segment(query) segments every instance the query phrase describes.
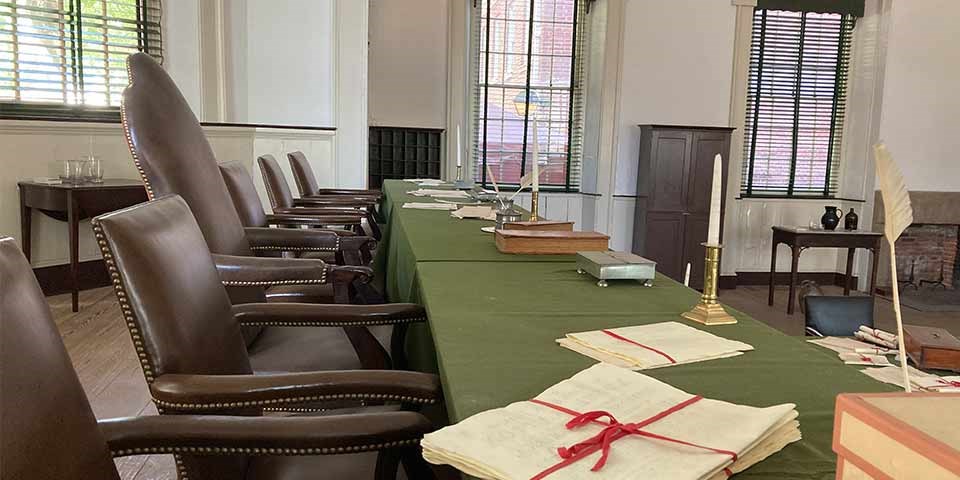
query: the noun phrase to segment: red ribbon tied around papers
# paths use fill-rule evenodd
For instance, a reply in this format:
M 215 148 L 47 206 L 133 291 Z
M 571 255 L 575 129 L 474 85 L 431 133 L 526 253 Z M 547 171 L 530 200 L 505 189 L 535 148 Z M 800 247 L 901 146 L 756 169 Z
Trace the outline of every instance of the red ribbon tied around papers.
M 938 379 L 938 383 L 940 383 L 946 386 L 960 388 L 960 381 L 958 381 L 946 380 L 942 378 Z
M 649 346 L 640 343 L 618 334 L 606 329 L 602 330 L 602 332 L 607 335 L 617 339 L 631 344 L 645 349 L 651 351 L 660 355 L 667 359 L 671 364 L 675 364 L 676 362 L 674 358 L 664 352 Z
M 592 423 L 604 425 L 603 429 L 597 434 L 571 446 L 558 448 L 558 454 L 564 460 L 535 475 L 531 480 L 540 480 L 557 471 L 600 450 L 601 456 L 590 470 L 595 472 L 603 468 L 609 456 L 611 443 L 629 435 L 636 435 L 658 440 L 674 443 L 730 456 L 735 462 L 738 458 L 736 452 L 708 447 L 642 430 L 642 428 L 660 420 L 701 400 L 702 396 L 695 396 L 639 422 L 621 423 L 609 412 L 595 411 L 580 413 L 555 404 L 536 399 L 531 400 L 531 402 L 574 416 L 565 425 L 567 429 L 574 429 Z M 608 421 L 601 421 L 604 417 Z

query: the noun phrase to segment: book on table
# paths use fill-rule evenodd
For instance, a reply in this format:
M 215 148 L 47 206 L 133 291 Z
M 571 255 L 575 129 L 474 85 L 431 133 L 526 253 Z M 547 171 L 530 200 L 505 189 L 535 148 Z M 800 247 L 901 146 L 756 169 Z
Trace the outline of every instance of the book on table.
M 763 407 L 744 406 L 694 395 L 642 374 L 600 362 L 549 388 L 535 398 L 477 414 L 456 424 L 426 435 L 422 442 L 424 459 L 435 464 L 447 464 L 478 478 L 497 480 L 553 480 L 595 478 L 623 480 L 632 479 L 721 479 L 750 467 L 801 438 L 795 405 L 785 404 Z
M 646 325 L 606 329 L 568 334 L 563 338 L 556 340 L 559 345 L 599 361 L 626 368 L 637 370 L 656 368 L 737 356 L 754 349 L 751 345 L 739 341 L 731 340 L 673 321 Z

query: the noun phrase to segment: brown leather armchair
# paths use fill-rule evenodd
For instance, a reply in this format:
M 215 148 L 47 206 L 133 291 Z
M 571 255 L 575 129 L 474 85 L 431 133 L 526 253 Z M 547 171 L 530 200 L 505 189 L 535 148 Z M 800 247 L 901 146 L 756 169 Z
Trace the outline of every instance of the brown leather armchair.
M 418 440 L 433 427 L 420 413 L 407 411 L 284 418 L 252 416 L 169 415 L 101 420 L 96 419 L 54 323 L 48 307 L 28 263 L 11 238 L 0 238 L 0 357 L 3 373 L 0 377 L 0 433 L 0 462 L 3 480 L 120 479 L 112 457 L 149 454 L 175 454 L 180 479 L 205 480 L 235 479 L 264 480 L 370 478 L 381 479 L 396 478 L 398 463 L 402 459 L 408 478 L 432 478 L 432 474 L 419 455 Z M 256 390 L 258 397 L 236 396 L 239 402 L 269 403 L 275 399 L 293 396 L 305 388 L 302 382 L 291 382 L 282 387 L 264 384 L 263 378 L 246 375 L 218 376 L 237 387 Z M 352 377 L 352 372 L 345 372 L 323 384 L 327 395 L 352 395 L 359 390 L 371 395 L 376 390 Z M 186 378 L 173 381 L 183 389 L 200 389 Z M 242 348 L 235 326 L 232 333 L 235 345 Z M 392 384 L 383 393 L 396 394 Z M 156 382 L 170 378 L 161 374 Z M 425 390 L 414 395 L 429 395 Z
M 264 210 L 252 179 L 246 168 L 239 162 L 227 162 L 219 165 L 220 171 L 241 221 L 245 227 L 267 227 L 271 226 L 292 227 L 306 226 L 313 227 L 327 227 L 333 225 L 341 225 L 350 227 L 362 233 L 362 214 L 358 211 L 350 209 L 324 208 L 307 209 L 295 208 L 267 214 Z M 353 232 L 341 230 L 331 230 L 342 236 L 353 236 Z
M 280 372 L 312 372 L 328 370 L 381 369 L 403 364 L 403 340 L 408 323 L 425 321 L 425 309 L 414 304 L 352 305 L 328 305 L 297 303 L 250 303 L 233 306 L 219 278 L 224 277 L 222 265 L 215 264 L 199 227 L 186 203 L 178 196 L 164 196 L 153 201 L 94 218 L 94 234 L 102 252 L 148 383 L 165 374 L 222 375 Z M 265 280 L 281 283 L 312 275 L 319 284 L 332 283 L 336 296 L 343 297 L 354 287 L 355 267 L 330 265 L 316 259 L 264 259 L 283 263 L 282 274 Z M 230 276 L 255 285 L 261 280 L 263 273 L 241 267 Z M 240 326 L 259 330 L 247 343 L 240 336 Z M 422 378 L 411 372 L 385 372 L 392 378 Z M 293 397 L 325 395 L 309 389 L 299 392 L 289 391 Z M 384 345 L 392 346 L 393 356 L 388 355 Z M 178 403 L 172 398 L 163 400 L 169 404 Z M 374 335 L 367 327 L 377 327 Z
M 122 124 L 131 155 L 144 183 L 150 200 L 165 194 L 179 194 L 189 206 L 217 263 L 223 262 L 221 273 L 235 303 L 258 302 L 269 299 L 321 302 L 330 301 L 330 291 L 315 278 L 285 278 L 281 284 L 270 280 L 286 259 L 267 259 L 254 256 L 277 256 L 285 252 L 335 253 L 339 263 L 368 256 L 375 243 L 372 238 L 360 236 L 347 237 L 317 229 L 280 229 L 257 227 L 243 227 L 230 194 L 217 166 L 217 161 L 198 121 L 173 81 L 156 61 L 147 54 L 138 53 L 127 57 L 130 85 L 124 90 L 121 111 Z M 237 271 L 244 271 L 244 278 L 231 277 Z
M 378 190 L 348 189 L 328 189 L 320 188 L 315 174 L 305 155 L 300 151 L 295 151 L 287 154 L 297 187 L 302 198 L 311 197 L 333 196 L 360 197 L 371 197 L 378 200 L 382 197 L 382 192 Z
M 304 209 L 317 208 L 348 208 L 360 212 L 364 215 L 371 230 L 371 236 L 376 239 L 381 239 L 381 232 L 376 217 L 376 207 L 379 202 L 379 197 L 365 196 L 354 196 L 324 195 L 319 197 L 301 198 L 294 198 L 291 192 L 285 176 L 277 160 L 270 153 L 259 156 L 257 160 L 273 211 L 286 213 Z

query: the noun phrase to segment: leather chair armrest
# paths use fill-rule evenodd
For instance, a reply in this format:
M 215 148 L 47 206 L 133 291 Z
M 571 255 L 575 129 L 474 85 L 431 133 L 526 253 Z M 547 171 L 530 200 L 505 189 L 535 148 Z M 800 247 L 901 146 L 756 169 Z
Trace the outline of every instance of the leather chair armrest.
M 335 195 L 358 196 L 367 196 L 379 198 L 383 196 L 382 190 L 360 189 L 349 189 L 327 188 L 319 188 L 317 191 L 317 195 Z
M 294 206 L 312 207 L 341 207 L 364 208 L 374 208 L 379 203 L 378 199 L 370 197 L 354 197 L 334 196 L 329 195 L 325 196 L 317 196 L 305 197 L 294 199 Z
M 365 326 L 386 325 L 398 325 L 426 321 L 426 312 L 422 306 L 415 304 L 398 303 L 377 305 L 366 305 L 314 304 L 278 302 L 279 303 L 254 303 L 237 305 L 233 307 L 235 318 L 243 326 Z
M 356 217 L 357 222 L 366 215 L 366 211 L 350 207 L 338 207 L 334 206 L 332 207 L 274 207 L 274 214 L 284 214 L 304 216 L 339 216 L 350 215 Z
M 322 230 L 268 228 L 257 227 L 246 227 L 245 232 L 251 248 L 254 252 L 337 252 L 338 264 L 357 265 L 366 265 L 372 258 L 372 251 L 376 244 L 376 240 L 365 236 L 343 237 L 335 233 Z
M 288 405 L 308 404 L 326 401 L 351 400 L 363 400 L 381 402 L 397 402 L 409 405 L 435 404 L 441 397 L 439 380 L 436 375 L 408 371 L 386 370 L 353 370 L 271 374 L 263 375 L 201 375 L 167 374 L 159 376 L 150 386 L 152 397 L 159 407 L 180 412 L 221 412 L 252 408 L 277 407 Z
M 149 454 L 227 455 L 319 455 L 378 450 L 415 445 L 423 435 L 434 429 L 431 422 L 422 415 L 414 412 L 385 412 L 361 414 L 287 418 L 223 416 L 178 415 L 148 416 L 103 420 L 97 422 L 113 457 Z
M 290 212 L 277 212 L 266 215 L 267 223 L 271 225 L 304 225 L 313 226 L 336 225 L 362 225 L 362 217 L 359 213 L 345 212 L 332 212 L 314 213 L 306 212 L 292 211 Z
M 225 286 L 263 286 L 309 284 L 326 284 L 333 280 L 334 266 L 317 259 L 301 259 L 277 257 L 255 257 L 222 255 L 214 254 L 213 258 L 222 282 Z

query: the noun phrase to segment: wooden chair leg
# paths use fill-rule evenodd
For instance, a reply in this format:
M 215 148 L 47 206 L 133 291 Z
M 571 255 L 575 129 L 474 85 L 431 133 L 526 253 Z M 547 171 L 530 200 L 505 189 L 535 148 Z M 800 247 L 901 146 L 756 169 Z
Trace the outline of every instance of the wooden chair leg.
M 375 480 L 396 480 L 399 472 L 401 452 L 396 449 L 386 449 L 378 452 L 378 456 L 375 473 Z M 412 479 L 417 477 L 408 477 Z
M 418 446 L 403 448 L 400 456 L 406 475 L 408 479 L 416 479 L 435 480 L 436 476 L 428 463 L 423 458 L 421 448 Z

